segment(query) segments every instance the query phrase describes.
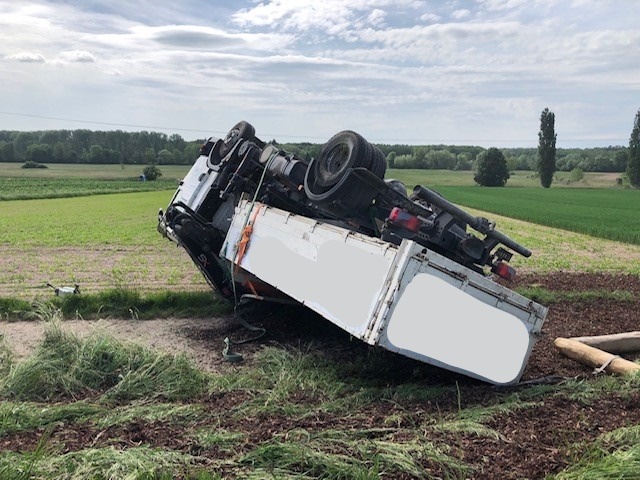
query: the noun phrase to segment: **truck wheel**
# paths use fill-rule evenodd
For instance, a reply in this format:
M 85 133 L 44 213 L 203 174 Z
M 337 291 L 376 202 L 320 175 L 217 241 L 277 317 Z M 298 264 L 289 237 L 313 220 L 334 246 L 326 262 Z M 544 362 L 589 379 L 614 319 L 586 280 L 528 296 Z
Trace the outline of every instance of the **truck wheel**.
M 243 139 L 248 140 L 253 140 L 255 137 L 255 130 L 252 125 L 245 121 L 241 121 L 234 126 L 227 134 L 220 149 L 220 156 L 223 157 L 227 155 L 239 141 Z
M 363 137 L 356 133 L 351 131 L 343 131 L 333 136 L 322 148 L 317 158 L 313 160 L 308 169 L 313 169 L 315 180 L 320 187 L 331 187 L 339 182 L 339 181 L 351 168 L 362 167 L 369 167 L 371 163 L 369 145 Z
M 386 172 L 386 158 L 383 152 L 376 146 L 370 144 L 372 151 L 372 156 L 374 157 L 373 164 L 371 170 L 375 175 L 382 179 L 383 179 Z

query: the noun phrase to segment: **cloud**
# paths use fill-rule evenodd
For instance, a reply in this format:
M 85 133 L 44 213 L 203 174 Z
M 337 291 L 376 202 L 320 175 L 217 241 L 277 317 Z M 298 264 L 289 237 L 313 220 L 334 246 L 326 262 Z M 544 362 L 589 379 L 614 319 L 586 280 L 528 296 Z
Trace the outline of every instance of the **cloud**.
M 170 25 L 166 26 L 156 27 L 137 26 L 132 29 L 133 33 L 150 39 L 166 45 L 178 48 L 217 48 L 240 47 L 246 45 L 246 41 L 241 37 L 237 35 L 229 34 L 221 30 L 202 26 L 188 25 Z
M 423 21 L 432 23 L 437 22 L 442 18 L 438 15 L 433 13 L 428 12 L 421 15 L 420 15 L 419 19 Z
M 59 54 L 56 60 L 61 63 L 94 63 L 97 61 L 95 56 L 91 53 L 87 51 L 79 50 L 73 50 L 69 51 L 64 51 Z
M 374 26 L 384 26 L 385 18 L 387 14 L 386 12 L 380 9 L 373 9 L 367 17 L 367 23 Z
M 414 0 L 354 0 L 350 1 L 340 0 L 273 0 L 269 2 L 260 3 L 254 7 L 242 9 L 230 16 L 233 22 L 242 27 L 269 27 L 274 30 L 281 29 L 288 31 L 305 32 L 311 30 L 320 30 L 336 36 L 348 36 L 349 30 L 367 23 L 374 26 L 383 26 L 381 20 L 388 16 L 385 7 L 391 7 L 394 13 L 401 12 L 406 9 L 415 9 L 423 4 Z
M 470 10 L 466 9 L 458 9 L 460 10 L 456 10 L 452 13 L 452 17 L 457 20 L 462 20 L 460 19 L 468 18 L 471 14 Z
M 530 0 L 476 0 L 480 5 L 490 11 L 501 11 L 518 8 L 522 7 L 526 5 L 531 6 L 533 2 Z
M 0 78 L 8 107 L 20 112 L 31 99 L 34 113 L 57 97 L 67 100 L 49 108 L 78 110 L 78 118 L 92 119 L 99 110 L 109 122 L 155 124 L 146 115 L 166 116 L 160 124 L 225 130 L 241 116 L 277 136 L 330 135 L 337 126 L 362 130 L 373 138 L 393 140 L 419 139 L 426 130 L 434 140 L 491 137 L 492 127 L 505 138 L 524 138 L 521 132 L 533 128 L 533 141 L 541 108 L 557 109 L 559 124 L 575 119 L 595 132 L 619 128 L 606 122 L 617 116 L 634 118 L 640 64 L 636 61 L 640 35 L 637 25 L 640 3 L 630 2 L 622 10 L 615 2 L 598 0 L 464 0 L 429 1 L 409 0 L 240 0 L 231 3 L 195 0 L 159 5 L 151 0 L 107 2 L 66 0 L 0 0 L 0 39 L 2 43 Z M 213 100 L 203 110 L 202 98 Z M 81 112 L 90 103 L 97 108 Z M 621 138 L 628 137 L 627 123 Z M 85 68 L 80 76 L 74 68 Z
M 16 54 L 10 55 L 5 57 L 6 59 L 25 63 L 46 63 L 45 57 L 39 53 L 31 52 L 22 52 Z

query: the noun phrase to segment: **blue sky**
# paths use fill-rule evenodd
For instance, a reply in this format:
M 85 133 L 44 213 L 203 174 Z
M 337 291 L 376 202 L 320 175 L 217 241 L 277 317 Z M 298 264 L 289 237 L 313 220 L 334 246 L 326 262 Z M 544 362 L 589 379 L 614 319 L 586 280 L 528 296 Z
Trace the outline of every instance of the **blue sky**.
M 264 140 L 324 142 L 341 129 L 355 130 L 374 143 L 461 144 L 504 147 L 537 146 L 540 113 L 546 106 L 555 113 L 559 147 L 626 146 L 640 102 L 640 4 L 638 0 L 302 0 L 224 1 L 184 0 L 176 2 L 114 0 L 110 1 L 0 1 L 0 130 L 89 129 L 157 130 L 191 139 L 222 135 L 239 120 L 249 121 Z

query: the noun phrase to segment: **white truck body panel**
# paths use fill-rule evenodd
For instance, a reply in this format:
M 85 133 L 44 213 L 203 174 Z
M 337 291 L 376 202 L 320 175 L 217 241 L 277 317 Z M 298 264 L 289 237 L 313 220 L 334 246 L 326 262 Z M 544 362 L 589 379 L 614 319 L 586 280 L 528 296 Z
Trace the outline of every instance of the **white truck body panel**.
M 242 200 L 237 208 L 220 255 L 318 313 L 359 339 L 418 360 L 496 384 L 512 384 L 519 380 L 546 315 L 547 309 L 461 265 L 406 239 L 398 246 L 339 227 L 262 204 Z M 252 226 L 248 245 L 240 259 L 238 246 L 248 223 Z

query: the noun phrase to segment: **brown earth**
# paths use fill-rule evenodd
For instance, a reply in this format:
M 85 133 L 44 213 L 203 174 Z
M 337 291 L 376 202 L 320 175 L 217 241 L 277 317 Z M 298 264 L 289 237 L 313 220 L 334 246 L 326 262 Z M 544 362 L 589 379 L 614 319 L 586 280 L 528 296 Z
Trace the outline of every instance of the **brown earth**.
M 349 358 L 372 356 L 388 367 L 375 379 L 381 386 L 419 380 L 425 384 L 449 387 L 436 401 L 420 402 L 383 403 L 367 406 L 347 417 L 320 412 L 297 419 L 276 415 L 265 417 L 237 419 L 231 415 L 221 415 L 215 428 L 243 433 L 246 439 L 233 455 L 250 451 L 262 442 L 298 429 L 312 432 L 332 428 L 347 430 L 382 426 L 393 414 L 409 425 L 427 425 L 430 419 L 457 413 L 459 408 L 493 405 L 506 395 L 521 391 L 523 387 L 497 388 L 352 341 L 348 335 L 328 322 L 302 309 L 289 307 L 279 310 L 259 307 L 248 316 L 252 323 L 266 327 L 267 335 L 260 340 L 236 347 L 249 365 L 257 351 L 269 344 L 296 349 L 309 344 L 332 360 L 344 362 L 346 377 L 350 370 Z M 475 468 L 472 478 L 543 478 L 548 474 L 561 471 L 581 456 L 575 445 L 593 440 L 603 433 L 622 427 L 640 424 L 640 393 L 629 396 L 611 394 L 596 401 L 581 401 L 551 395 L 543 397 L 538 405 L 510 413 L 499 414 L 485 424 L 499 433 L 502 438 L 496 439 L 469 434 L 433 433 L 428 437 L 438 444 L 451 446 L 450 454 Z M 572 274 L 560 272 L 546 275 L 525 274 L 518 279 L 516 286 L 540 286 L 553 291 L 617 290 L 631 292 L 631 300 L 600 299 L 553 303 L 523 377 L 524 381 L 553 376 L 588 380 L 593 377 L 592 370 L 560 355 L 551 344 L 556 337 L 608 334 L 640 330 L 640 280 L 639 276 L 604 274 Z M 218 372 L 242 367 L 225 363 L 220 355 L 226 335 L 238 339 L 251 334 L 240 328 L 234 317 L 211 319 L 161 320 L 145 321 L 108 319 L 96 322 L 65 322 L 81 334 L 97 327 L 124 339 L 141 341 L 167 352 L 185 351 L 202 368 Z M 52 432 L 52 440 L 65 452 L 91 446 L 114 445 L 119 448 L 145 444 L 187 452 L 214 460 L 230 458 L 230 453 L 217 447 L 204 449 L 187 436 L 187 426 L 163 422 L 135 422 L 99 431 L 89 425 L 61 425 Z M 42 325 L 34 322 L 0 323 L 0 330 L 20 355 L 26 355 L 42 333 Z M 34 449 L 42 432 L 20 432 L 0 438 L 0 449 L 22 451 Z M 204 404 L 217 411 L 227 411 L 244 399 L 230 394 L 201 399 Z M 436 476 L 442 473 L 425 458 L 424 469 Z M 398 429 L 398 441 L 402 441 L 403 429 Z M 227 476 L 232 479 L 238 472 L 228 471 Z

